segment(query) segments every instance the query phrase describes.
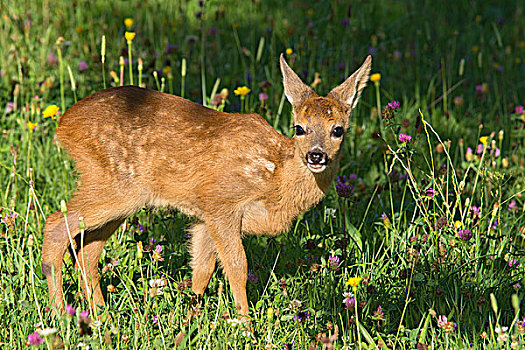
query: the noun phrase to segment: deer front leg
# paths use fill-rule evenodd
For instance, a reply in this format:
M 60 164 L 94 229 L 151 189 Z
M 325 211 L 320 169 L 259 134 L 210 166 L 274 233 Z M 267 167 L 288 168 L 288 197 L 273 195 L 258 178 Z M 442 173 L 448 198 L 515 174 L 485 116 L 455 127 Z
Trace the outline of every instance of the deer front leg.
M 215 222 L 212 224 L 208 223 L 207 227 L 213 240 L 220 261 L 223 269 L 228 280 L 235 300 L 236 308 L 242 319 L 247 320 L 249 313 L 246 291 L 247 271 L 247 261 L 245 251 L 242 243 L 240 229 L 240 221 L 238 225 L 232 225 L 228 223 L 219 223 Z
M 217 256 L 214 243 L 205 224 L 200 223 L 195 225 L 194 225 L 190 231 L 192 236 L 191 239 L 191 251 L 192 259 L 191 263 L 192 271 L 192 287 L 195 294 L 201 296 L 208 285 L 215 268 Z

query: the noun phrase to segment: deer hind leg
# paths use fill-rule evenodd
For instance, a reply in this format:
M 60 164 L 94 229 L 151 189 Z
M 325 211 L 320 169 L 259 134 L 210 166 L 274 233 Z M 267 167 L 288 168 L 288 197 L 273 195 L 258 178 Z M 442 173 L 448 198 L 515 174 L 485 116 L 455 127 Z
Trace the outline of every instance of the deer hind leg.
M 64 255 L 70 245 L 70 238 L 74 241 L 80 231 L 79 226 L 79 217 L 84 217 L 86 228 L 86 239 L 92 232 L 96 232 L 109 222 L 129 216 L 134 210 L 128 207 L 125 201 L 119 201 L 108 197 L 107 192 L 94 196 L 89 196 L 79 190 L 78 195 L 71 200 L 68 206 L 67 220 L 69 228 L 69 235 L 64 216 L 60 211 L 58 211 L 50 215 L 46 221 L 44 238 L 42 252 L 42 270 L 47 279 L 49 294 L 49 303 L 52 308 L 57 307 L 64 310 L 62 269 Z M 107 199 L 102 202 L 102 198 Z
M 191 262 L 192 272 L 192 287 L 194 292 L 198 295 L 202 295 L 209 283 L 211 277 L 215 269 L 217 256 L 214 243 L 204 223 L 198 223 L 193 226 L 190 231 L 192 236 L 191 241 L 191 254 L 192 258 Z
M 226 276 L 228 280 L 235 300 L 236 308 L 242 319 L 247 320 L 249 313 L 246 291 L 247 273 L 247 261 L 245 251 L 242 244 L 240 228 L 240 219 L 238 225 L 225 222 L 215 222 L 207 226 L 216 248 L 219 259 Z
M 90 304 L 92 310 L 97 311 L 97 307 L 102 308 L 106 306 L 102 293 L 99 280 L 98 264 L 103 247 L 109 238 L 122 223 L 125 219 L 119 219 L 109 222 L 99 228 L 93 230 L 85 233 L 84 242 L 80 242 L 79 247 L 77 247 L 77 255 L 83 276 L 80 282 L 84 291 L 84 295 Z

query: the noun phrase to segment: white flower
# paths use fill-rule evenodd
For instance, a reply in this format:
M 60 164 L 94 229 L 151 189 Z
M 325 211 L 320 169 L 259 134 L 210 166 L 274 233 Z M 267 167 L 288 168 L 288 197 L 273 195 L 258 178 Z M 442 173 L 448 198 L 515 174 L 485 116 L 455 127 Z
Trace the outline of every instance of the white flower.
M 296 309 L 300 308 L 302 304 L 301 301 L 297 300 L 292 300 L 290 303 L 290 309 Z
M 230 319 L 232 318 L 228 319 L 227 318 L 227 323 L 231 324 L 233 326 L 241 325 L 243 322 L 240 320 L 236 318 Z
M 329 216 L 335 219 L 336 218 L 335 211 L 336 213 L 336 209 L 334 208 L 326 208 L 325 211 L 325 216 Z
M 58 332 L 58 329 L 54 328 L 48 328 L 38 331 L 38 332 L 41 337 L 46 337 L 54 334 Z
M 344 298 L 353 298 L 354 296 L 355 295 L 351 292 L 345 292 L 342 294 Z

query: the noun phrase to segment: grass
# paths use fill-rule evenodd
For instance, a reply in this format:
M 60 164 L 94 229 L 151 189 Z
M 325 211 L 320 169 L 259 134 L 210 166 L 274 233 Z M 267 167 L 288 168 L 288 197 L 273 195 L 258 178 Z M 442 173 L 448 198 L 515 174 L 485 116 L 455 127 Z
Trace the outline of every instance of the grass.
M 524 7 L 520 1 L 491 2 L 459 0 L 451 4 L 434 1 L 386 1 L 346 2 L 206 1 L 202 8 L 197 1 L 92 2 L 88 1 L 0 1 L 0 116 L 0 217 L 0 347 L 21 349 L 36 330 L 57 329 L 40 347 L 95 348 L 286 348 L 393 348 L 402 349 L 517 348 L 525 346 L 523 322 L 525 210 L 524 201 L 524 114 L 516 107 L 525 104 L 525 74 Z M 261 113 L 278 131 L 290 136 L 291 107 L 283 98 L 278 56 L 289 48 L 288 61 L 308 84 L 321 77 L 315 89 L 324 95 L 357 68 L 369 52 L 373 55 L 373 73 L 381 73 L 381 79 L 368 87 L 352 116 L 352 129 L 347 135 L 340 179 L 326 199 L 295 222 L 288 232 L 277 237 L 245 237 L 250 273 L 248 290 L 252 321 L 250 332 L 238 325 L 230 289 L 220 269 L 214 274 L 201 306 L 195 308 L 190 287 L 186 230 L 191 219 L 168 209 L 144 210 L 126 221 L 106 244 L 101 258 L 102 282 L 111 318 L 87 325 L 86 304 L 80 297 L 81 280 L 68 254 L 64 270 L 65 299 L 77 310 L 75 315 L 55 318 L 47 311 L 47 286 L 40 267 L 42 235 L 45 218 L 74 192 L 74 165 L 53 140 L 57 122 L 41 114 L 48 105 L 58 105 L 61 113 L 77 100 L 108 86 L 134 82 L 213 106 L 215 94 L 226 88 L 231 94 L 214 108 Z M 232 90 L 245 85 L 252 90 L 243 100 Z M 344 283 L 355 275 L 364 278 L 354 289 Z M 163 262 L 152 259 L 155 246 L 161 245 Z M 384 108 L 392 100 L 400 101 L 400 109 Z M 131 42 L 124 39 L 125 31 L 137 33 Z M 410 135 L 410 142 L 400 142 L 399 133 Z M 133 24 L 126 28 L 124 19 L 133 18 Z M 260 101 L 259 93 L 266 93 L 269 99 Z

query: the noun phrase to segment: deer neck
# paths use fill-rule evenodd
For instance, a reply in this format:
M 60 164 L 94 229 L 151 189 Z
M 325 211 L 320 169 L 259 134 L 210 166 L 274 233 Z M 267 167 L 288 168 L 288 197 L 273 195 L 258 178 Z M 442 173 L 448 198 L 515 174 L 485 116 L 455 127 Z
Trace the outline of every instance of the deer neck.
M 281 174 L 280 199 L 280 206 L 285 210 L 290 212 L 294 217 L 301 214 L 320 201 L 326 194 L 339 169 L 339 160 L 332 160 L 325 170 L 320 173 L 314 173 L 309 170 L 304 162 L 304 158 L 298 148 L 294 146 L 294 156 L 287 159 L 283 165 L 283 170 Z

